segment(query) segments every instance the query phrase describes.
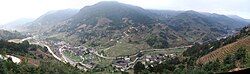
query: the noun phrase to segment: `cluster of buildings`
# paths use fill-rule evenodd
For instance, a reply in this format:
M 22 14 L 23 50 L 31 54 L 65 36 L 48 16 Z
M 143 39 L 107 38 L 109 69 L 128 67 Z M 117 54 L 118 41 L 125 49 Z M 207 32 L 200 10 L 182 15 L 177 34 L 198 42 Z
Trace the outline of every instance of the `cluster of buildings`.
M 129 68 L 132 61 L 129 57 L 130 56 L 119 56 L 118 58 L 117 56 L 115 60 L 113 60 L 112 65 L 117 71 L 124 71 L 128 69 Z
M 172 58 L 176 56 L 176 54 L 164 54 L 148 55 L 142 55 L 142 52 L 138 52 L 138 54 L 137 55 L 132 57 L 128 56 L 119 57 L 115 59 L 112 63 L 112 66 L 118 71 L 125 71 L 129 69 L 134 67 L 134 65 L 139 61 L 143 63 L 141 64 L 144 64 L 146 69 L 147 68 L 150 67 L 148 66 L 153 67 L 164 62 L 167 58 Z M 142 56 L 139 56 L 140 55 Z
M 83 55 L 87 55 L 91 53 L 95 52 L 95 49 L 89 48 L 87 48 L 83 46 L 73 46 L 68 43 L 67 43 L 63 41 L 57 41 L 49 40 L 51 41 L 47 41 L 46 44 L 48 44 L 52 46 L 55 50 L 54 50 L 57 56 L 58 55 L 59 55 L 63 57 L 64 55 L 64 58 L 67 58 L 67 61 L 71 63 L 72 63 L 72 65 L 77 67 L 78 68 L 86 71 L 87 70 L 95 68 L 96 64 L 97 63 L 94 63 L 91 59 L 91 57 L 87 58 L 89 57 L 83 57 Z M 69 51 L 67 52 L 73 53 L 74 56 L 80 56 L 83 61 L 81 62 L 72 61 L 72 58 L 70 58 L 66 56 L 65 57 L 63 52 L 65 51 Z

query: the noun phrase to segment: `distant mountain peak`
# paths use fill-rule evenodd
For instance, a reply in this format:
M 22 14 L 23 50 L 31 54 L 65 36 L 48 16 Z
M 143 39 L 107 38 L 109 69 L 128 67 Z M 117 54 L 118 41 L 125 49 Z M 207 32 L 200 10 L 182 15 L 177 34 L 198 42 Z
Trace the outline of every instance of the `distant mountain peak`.
M 122 4 L 116 1 L 102 1 L 97 3 L 98 4 L 118 4 L 116 3 L 120 4 Z
M 85 24 L 97 24 L 93 20 L 98 20 L 98 18 L 107 18 L 111 20 L 115 20 L 121 22 L 122 20 L 122 18 L 128 18 L 134 22 L 146 23 L 142 20 L 147 19 L 148 21 L 152 21 L 152 17 L 149 16 L 151 16 L 150 12 L 147 11 L 142 8 L 135 6 L 127 4 L 125 4 L 113 1 L 103 1 L 105 2 L 100 2 L 91 6 L 88 6 L 81 9 L 78 14 L 76 14 L 73 18 L 79 21 L 76 22 L 85 22 Z M 86 23 L 86 21 L 89 21 L 89 22 Z M 85 21 L 83 21 L 84 19 Z M 91 19 L 92 21 L 90 21 Z M 96 18 L 93 18 L 94 17 Z
M 200 15 L 202 14 L 198 12 L 193 10 L 189 10 L 182 13 L 192 14 L 196 14 Z
M 199 13 L 197 11 L 191 10 L 186 10 L 188 11 L 184 11 L 186 12 L 195 13 Z
M 48 22 L 51 22 L 56 20 L 57 22 L 60 21 L 64 20 L 70 17 L 75 14 L 80 10 L 76 9 L 65 9 L 63 10 L 55 10 L 49 11 L 45 14 L 36 19 L 35 21 L 40 22 L 46 22 L 44 21 Z

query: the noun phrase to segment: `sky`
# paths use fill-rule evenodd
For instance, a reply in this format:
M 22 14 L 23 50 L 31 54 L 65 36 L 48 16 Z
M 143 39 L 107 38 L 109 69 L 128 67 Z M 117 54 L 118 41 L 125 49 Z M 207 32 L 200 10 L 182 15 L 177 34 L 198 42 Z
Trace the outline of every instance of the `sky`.
M 171 10 L 193 10 L 201 12 L 206 12 L 223 14 L 228 15 L 237 15 L 244 18 L 249 19 L 250 19 L 250 5 L 249 7 L 250 0 L 0 0 L 0 24 L 3 24 L 21 18 L 37 18 L 43 14 L 44 14 L 49 11 L 54 10 L 69 9 L 67 8 L 79 9 L 85 6 L 87 6 L 92 5 L 101 1 L 117 1 L 122 3 L 129 4 L 141 7 L 147 9 Z

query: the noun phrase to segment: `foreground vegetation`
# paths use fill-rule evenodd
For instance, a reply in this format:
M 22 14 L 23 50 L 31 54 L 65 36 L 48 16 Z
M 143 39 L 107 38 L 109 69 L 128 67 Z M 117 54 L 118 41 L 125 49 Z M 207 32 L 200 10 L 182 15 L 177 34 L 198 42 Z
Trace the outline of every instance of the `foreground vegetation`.
M 240 33 L 234 36 L 227 37 L 227 38 L 216 41 L 211 42 L 202 44 L 196 44 L 190 48 L 189 48 L 181 55 L 173 58 L 169 58 L 165 61 L 162 63 L 157 65 L 157 66 L 145 68 L 146 65 L 145 65 L 140 62 L 137 63 L 134 68 L 134 73 L 137 74 L 159 73 L 166 73 L 185 74 L 198 74 L 217 73 L 226 72 L 237 71 L 236 69 L 240 70 L 243 69 L 250 67 L 249 65 L 250 63 L 249 59 L 250 57 L 249 50 L 250 50 L 249 46 L 241 45 L 243 46 L 237 46 L 240 48 L 236 49 L 233 49 L 237 51 L 235 51 L 227 54 L 222 60 L 218 59 L 216 60 L 210 61 L 203 63 L 196 63 L 197 60 L 203 56 L 208 54 L 212 52 L 213 51 L 242 39 L 249 37 L 250 33 L 249 28 L 250 30 L 250 27 L 244 27 L 240 32 Z M 250 40 L 246 40 L 244 41 L 248 41 Z
M 0 74 L 79 74 L 83 73 L 82 71 L 74 67 L 70 66 L 70 64 L 65 64 L 55 59 L 48 53 L 46 48 L 35 45 L 32 45 L 27 42 L 29 41 L 25 41 L 22 43 L 12 43 L 1 40 L 0 43 L 0 54 L 3 55 L 11 55 L 21 58 L 22 62 L 19 64 L 13 63 L 10 59 L 6 60 L 4 60 L 0 59 Z

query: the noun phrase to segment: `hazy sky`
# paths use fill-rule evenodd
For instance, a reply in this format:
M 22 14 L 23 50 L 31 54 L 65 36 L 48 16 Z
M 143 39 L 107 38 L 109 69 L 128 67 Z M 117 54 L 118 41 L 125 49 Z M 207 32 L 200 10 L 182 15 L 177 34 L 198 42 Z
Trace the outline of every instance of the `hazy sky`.
M 57 10 L 70 8 L 74 8 L 79 9 L 87 5 L 92 5 L 98 2 L 103 1 L 116 1 L 128 4 L 139 6 L 148 9 L 155 9 L 176 10 L 192 10 L 204 12 L 218 13 L 221 14 L 232 15 L 230 14 L 238 15 L 244 18 L 250 19 L 250 8 L 249 3 L 250 5 L 250 0 L 0 0 L 0 24 L 3 24 L 16 19 L 21 18 L 36 18 L 50 10 Z

